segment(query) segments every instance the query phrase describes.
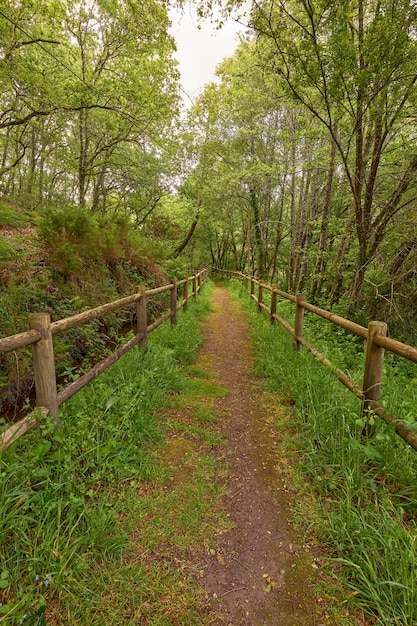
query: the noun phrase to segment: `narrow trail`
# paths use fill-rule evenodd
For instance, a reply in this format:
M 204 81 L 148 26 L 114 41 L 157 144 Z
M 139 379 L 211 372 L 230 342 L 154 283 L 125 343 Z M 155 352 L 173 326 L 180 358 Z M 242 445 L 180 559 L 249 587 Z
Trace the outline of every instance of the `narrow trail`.
M 200 352 L 198 366 L 209 371 L 214 381 L 228 388 L 229 394 L 217 401 L 217 411 L 221 419 L 218 426 L 226 443 L 221 452 L 229 469 L 224 500 L 233 528 L 220 536 L 218 545 L 201 565 L 203 576 L 201 582 L 205 586 L 210 603 L 218 617 L 215 626 L 321 626 L 329 623 L 313 595 L 311 585 L 314 570 L 301 538 L 297 537 L 290 521 L 290 500 L 295 494 L 290 494 L 285 482 L 285 475 L 288 470 L 287 463 L 278 453 L 279 434 L 273 424 L 277 409 L 266 403 L 266 396 L 251 377 L 252 358 L 246 318 L 225 287 L 217 286 L 213 294 L 213 311 L 203 322 L 204 345 Z

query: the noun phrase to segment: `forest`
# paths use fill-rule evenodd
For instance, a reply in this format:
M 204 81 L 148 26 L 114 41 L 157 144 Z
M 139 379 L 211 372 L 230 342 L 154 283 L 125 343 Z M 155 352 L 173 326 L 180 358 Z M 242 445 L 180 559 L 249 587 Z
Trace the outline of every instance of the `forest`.
M 90 0 L 76 3 L 62 0 L 0 2 L 1 55 L 0 178 L 2 239 L 0 243 L 1 297 L 7 310 L 3 317 L 5 334 L 22 330 L 17 311 L 39 305 L 54 306 L 59 293 L 87 307 L 85 284 L 107 284 L 110 296 L 115 282 L 119 293 L 140 276 L 153 283 L 164 273 L 172 277 L 194 267 L 213 266 L 242 270 L 290 292 L 304 292 L 310 300 L 365 324 L 370 318 L 388 321 L 392 336 L 415 343 L 416 271 L 417 264 L 416 203 L 417 157 L 415 152 L 417 79 L 417 8 L 413 0 L 274 0 L 252 3 L 249 13 L 241 0 L 220 3 L 202 2 L 197 7 L 201 19 L 212 19 L 214 9 L 221 10 L 224 19 L 240 19 L 248 26 L 233 56 L 218 64 L 216 81 L 208 84 L 186 111 L 183 107 L 174 38 L 169 34 L 168 4 L 154 0 Z M 18 319 L 11 329 L 10 318 Z
M 206 85 L 191 105 L 184 106 L 175 41 L 170 33 L 170 7 L 185 11 L 185 0 L 7 0 L 0 0 L 0 330 L 2 338 L 28 329 L 28 314 L 47 310 L 54 321 L 188 275 L 203 267 L 241 271 L 291 294 L 302 293 L 312 303 L 366 326 L 371 319 L 388 323 L 390 336 L 416 346 L 417 264 L 417 2 L 413 0 L 252 0 L 249 9 L 246 0 L 196 0 L 199 19 L 218 22 L 234 18 L 246 26 L 234 54 L 219 63 L 216 80 Z M 217 422 L 232 417 L 224 407 L 229 390 L 195 358 L 204 341 L 200 321 L 210 314 L 212 290 L 224 288 L 211 281 L 173 325 L 162 324 L 148 350 L 133 350 L 88 387 L 63 405 L 59 430 L 47 418 L 0 456 L 0 621 L 12 624 L 138 624 L 198 626 L 215 622 L 200 580 L 203 552 L 221 564 L 218 540 L 232 525 L 225 508 L 226 442 Z M 291 522 L 300 532 L 300 553 L 312 549 L 309 569 L 322 583 L 314 592 L 324 622 L 347 626 L 411 626 L 417 622 L 416 488 L 417 456 L 385 421 L 358 410 L 357 399 L 304 351 L 295 351 L 292 338 L 255 308 L 236 280 L 225 285 L 246 321 L 253 348 L 253 380 L 268 396 L 258 403 L 283 465 L 276 465 L 291 503 Z M 58 389 L 74 380 L 111 352 L 132 332 L 134 312 L 113 314 L 54 338 L 54 356 Z M 29 411 L 34 401 L 31 349 L 0 354 L 0 430 Z M 417 381 L 414 365 L 391 354 L 385 357 L 383 402 L 414 431 Z M 306 337 L 360 384 L 363 345 L 342 331 L 306 316 Z M 279 311 L 287 320 L 294 314 L 289 302 L 280 302 Z M 170 301 L 161 299 L 148 314 L 157 317 Z M 273 581 L 263 569 L 262 590 L 269 595 Z M 238 502 L 234 484 L 230 508 Z

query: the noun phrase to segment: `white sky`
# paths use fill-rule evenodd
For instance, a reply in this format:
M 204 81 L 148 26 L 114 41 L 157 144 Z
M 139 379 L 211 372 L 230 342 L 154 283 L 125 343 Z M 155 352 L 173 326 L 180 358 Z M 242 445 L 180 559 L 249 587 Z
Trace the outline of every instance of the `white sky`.
M 215 71 L 217 64 L 227 57 L 232 55 L 238 44 L 238 32 L 244 32 L 244 28 L 230 18 L 219 31 L 208 19 L 203 21 L 199 30 L 195 9 L 190 2 L 186 2 L 182 12 L 171 9 L 169 13 L 172 22 L 171 33 L 176 40 L 177 50 L 176 56 L 180 65 L 182 89 L 187 93 L 183 95 L 184 103 L 187 108 L 191 102 L 199 93 L 205 85 L 215 79 Z

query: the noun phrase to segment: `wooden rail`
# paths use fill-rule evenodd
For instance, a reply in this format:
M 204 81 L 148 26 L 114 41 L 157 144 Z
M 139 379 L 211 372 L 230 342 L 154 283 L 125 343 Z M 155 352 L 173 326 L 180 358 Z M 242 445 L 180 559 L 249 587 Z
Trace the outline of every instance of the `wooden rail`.
M 258 311 L 265 310 L 270 316 L 271 323 L 278 322 L 294 337 L 297 351 L 304 345 L 324 366 L 330 367 L 340 382 L 361 400 L 361 413 L 371 412 L 381 418 L 388 424 L 392 425 L 396 432 L 400 436 L 412 447 L 417 451 L 417 434 L 406 423 L 387 411 L 379 401 L 383 369 L 384 351 L 388 350 L 403 358 L 417 363 L 417 349 L 394 339 L 387 337 L 387 325 L 383 322 L 371 321 L 366 328 L 340 316 L 336 315 L 307 302 L 303 294 L 292 295 L 278 289 L 275 285 L 269 286 L 251 276 L 246 275 L 240 272 L 215 268 L 212 271 L 228 278 L 236 278 L 247 282 L 248 294 L 257 303 Z M 362 387 L 354 383 L 348 375 L 338 368 L 303 337 L 303 322 L 305 309 L 346 330 L 366 340 L 366 348 Z M 295 303 L 295 311 L 294 328 L 276 313 L 278 296 Z M 271 291 L 271 304 L 269 308 L 262 300 L 264 291 Z M 363 434 L 371 435 L 374 429 L 365 427 Z M 259 288 L 256 296 L 255 292 L 255 286 Z
M 43 312 L 29 315 L 30 330 L 11 336 L 0 339 L 0 353 L 5 353 L 31 345 L 32 349 L 37 408 L 18 422 L 9 427 L 0 435 L 0 451 L 4 450 L 39 423 L 40 419 L 50 415 L 55 424 L 59 424 L 58 407 L 101 374 L 133 347 L 138 344 L 141 349 L 146 349 L 148 335 L 163 323 L 170 319 L 172 324 L 176 323 L 177 311 L 186 306 L 189 299 L 197 296 L 208 277 L 208 270 L 202 269 L 198 273 L 178 281 L 173 281 L 169 284 L 149 290 L 139 287 L 137 293 L 72 316 L 51 323 L 50 314 Z M 64 332 L 69 329 L 89 322 L 117 310 L 135 304 L 137 325 L 135 336 L 105 359 L 64 389 L 57 392 L 53 343 L 53 336 Z M 165 292 L 170 292 L 170 310 L 152 323 L 147 324 L 147 302 L 149 298 Z M 182 298 L 178 303 L 178 287 L 182 287 Z

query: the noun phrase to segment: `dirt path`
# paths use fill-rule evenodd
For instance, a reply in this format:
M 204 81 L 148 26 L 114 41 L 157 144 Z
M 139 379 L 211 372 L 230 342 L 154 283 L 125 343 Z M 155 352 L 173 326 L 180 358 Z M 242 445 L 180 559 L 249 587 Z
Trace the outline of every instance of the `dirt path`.
M 226 488 L 225 504 L 234 528 L 221 536 L 217 547 L 201 566 L 204 573 L 202 580 L 211 603 L 218 616 L 215 625 L 242 626 L 320 626 L 329 623 L 312 595 L 311 578 L 314 573 L 310 559 L 295 534 L 289 520 L 291 495 L 285 484 L 285 460 L 278 456 L 278 434 L 273 424 L 275 410 L 262 408 L 262 393 L 251 378 L 252 359 L 246 319 L 225 288 L 216 286 L 213 297 L 214 312 L 205 319 L 203 326 L 205 344 L 200 353 L 198 365 L 210 371 L 215 381 L 231 390 L 227 396 L 218 401 L 217 411 L 222 417 L 219 427 L 226 442 L 222 448 L 229 471 Z

